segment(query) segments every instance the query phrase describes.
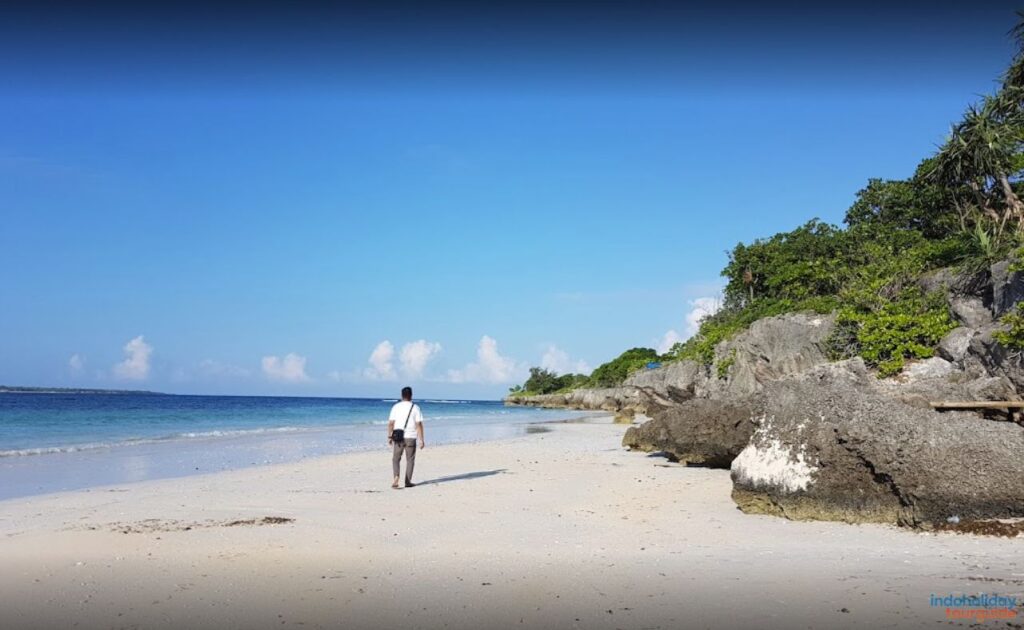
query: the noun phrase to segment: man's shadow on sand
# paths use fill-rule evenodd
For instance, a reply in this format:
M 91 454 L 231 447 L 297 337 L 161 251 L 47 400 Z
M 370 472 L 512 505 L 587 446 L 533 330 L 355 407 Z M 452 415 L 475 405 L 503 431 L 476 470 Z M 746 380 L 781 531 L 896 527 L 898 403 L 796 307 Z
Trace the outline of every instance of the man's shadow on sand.
M 496 469 L 494 470 L 473 472 L 447 476 L 419 482 L 415 485 L 422 486 L 449 482 L 481 478 L 505 473 L 507 469 Z

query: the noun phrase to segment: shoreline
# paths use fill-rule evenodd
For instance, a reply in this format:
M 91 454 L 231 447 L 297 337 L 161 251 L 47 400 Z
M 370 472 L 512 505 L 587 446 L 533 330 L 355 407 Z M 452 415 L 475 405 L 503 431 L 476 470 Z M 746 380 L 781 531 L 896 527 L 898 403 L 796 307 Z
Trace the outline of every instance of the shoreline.
M 544 423 L 549 430 L 488 443 L 429 446 L 417 456 L 416 489 L 390 490 L 390 455 L 385 451 L 340 454 L 274 465 L 0 501 L 0 551 L 7 564 L 0 576 L 0 604 L 11 627 L 255 627 L 497 627 L 595 628 L 746 627 L 928 627 L 947 622 L 943 610 L 928 606 L 931 593 L 1024 593 L 1023 539 L 997 539 L 910 531 L 888 526 L 794 521 L 740 513 L 731 501 L 728 471 L 686 467 L 620 448 L 622 429 L 607 417 L 587 423 Z
M 0 491 L 0 501 L 112 485 L 191 476 L 303 461 L 342 454 L 375 451 L 383 443 L 385 422 L 369 422 L 320 426 L 260 427 L 242 430 L 229 429 L 156 438 L 142 438 L 110 444 L 84 444 L 65 447 L 38 447 L 0 457 L 0 475 L 5 479 Z M 453 421 L 443 420 L 428 427 L 429 446 L 510 439 L 526 433 L 530 425 L 545 422 L 573 421 L 575 417 L 563 417 L 554 419 L 521 417 L 499 422 L 471 419 Z M 599 417 L 589 413 L 583 419 Z

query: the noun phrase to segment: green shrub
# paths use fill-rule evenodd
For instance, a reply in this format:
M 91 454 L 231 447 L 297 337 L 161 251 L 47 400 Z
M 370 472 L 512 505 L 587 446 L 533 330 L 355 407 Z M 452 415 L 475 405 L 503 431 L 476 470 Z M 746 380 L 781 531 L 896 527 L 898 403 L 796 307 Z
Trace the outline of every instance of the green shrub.
M 593 371 L 586 384 L 590 387 L 614 387 L 620 385 L 629 375 L 651 362 L 660 360 L 658 354 L 655 350 L 648 348 L 633 348 L 624 352 L 618 357 L 600 366 Z
M 722 380 L 727 379 L 729 370 L 736 360 L 736 351 L 732 350 L 727 357 L 720 360 L 716 365 L 716 373 L 718 378 Z
M 997 331 L 993 333 L 993 338 L 1002 345 L 1007 348 L 1015 350 L 1024 350 L 1024 303 L 1018 302 L 1014 310 L 1007 313 L 1001 317 L 999 321 L 1003 324 L 1009 326 L 1008 330 Z
M 510 388 L 510 395 L 534 395 L 556 393 L 573 389 L 585 383 L 587 379 L 586 375 L 572 374 L 558 375 L 554 372 L 538 367 L 531 367 L 529 377 L 523 385 Z
M 907 359 L 922 359 L 932 357 L 937 343 L 956 325 L 950 316 L 943 295 L 937 293 L 926 297 L 915 287 L 903 291 L 895 298 L 870 311 L 858 310 L 848 306 L 840 310 L 837 321 L 837 327 L 829 342 L 834 358 L 857 355 L 861 356 L 867 364 L 877 368 L 881 378 L 900 373 Z
M 667 361 L 693 360 L 709 366 L 714 362 L 716 346 L 721 342 L 729 339 L 748 328 L 751 324 L 759 319 L 789 312 L 808 311 L 819 313 L 830 313 L 839 305 L 833 296 L 819 296 L 798 301 L 788 300 L 756 300 L 748 306 L 740 308 L 726 308 L 704 319 L 697 334 L 686 341 L 675 345 L 663 359 Z

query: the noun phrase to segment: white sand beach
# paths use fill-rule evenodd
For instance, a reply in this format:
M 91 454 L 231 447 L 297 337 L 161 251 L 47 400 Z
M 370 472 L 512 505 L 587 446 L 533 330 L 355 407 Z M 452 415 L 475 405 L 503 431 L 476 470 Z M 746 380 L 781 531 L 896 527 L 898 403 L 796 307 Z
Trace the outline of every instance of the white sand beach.
M 743 514 L 731 503 L 729 471 L 686 468 L 620 448 L 624 427 L 605 421 L 546 425 L 552 430 L 498 442 L 428 447 L 417 456 L 418 488 L 390 490 L 390 450 L 324 457 L 300 462 L 0 502 L 0 616 L 3 628 L 279 628 L 284 627 L 407 628 L 918 628 L 947 624 L 944 608 L 929 606 L 930 594 L 1024 594 L 1024 540 L 916 533 L 890 527 L 801 522 Z M 267 517 L 293 520 L 282 523 L 265 523 Z

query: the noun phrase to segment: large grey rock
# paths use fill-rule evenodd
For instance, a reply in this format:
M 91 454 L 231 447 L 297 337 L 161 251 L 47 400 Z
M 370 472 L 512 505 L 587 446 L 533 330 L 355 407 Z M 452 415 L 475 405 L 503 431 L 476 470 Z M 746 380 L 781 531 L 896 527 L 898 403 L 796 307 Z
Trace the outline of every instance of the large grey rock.
M 664 452 L 677 461 L 711 467 L 727 468 L 748 443 L 754 427 L 751 419 L 756 415 L 760 402 L 752 398 L 737 402 L 706 399 L 695 399 L 656 414 L 652 419 L 640 425 L 628 429 L 623 439 L 623 445 L 629 448 L 649 452 Z
M 877 379 L 872 375 L 861 357 L 855 357 L 850 359 L 817 365 L 801 374 L 800 378 L 806 381 L 826 385 L 844 384 L 848 386 L 869 387 L 873 385 Z
M 927 379 L 942 378 L 950 376 L 957 368 L 949 361 L 940 357 L 933 357 L 928 359 L 917 361 L 907 366 L 904 370 L 903 376 L 908 381 Z
M 1024 390 L 1024 363 L 1021 352 L 1006 348 L 994 338 L 993 334 L 1002 328 L 998 325 L 983 329 L 973 336 L 969 345 L 969 359 L 976 361 L 990 374 L 996 376 L 1004 376 L 1012 383 L 1018 392 Z
M 716 362 L 726 361 L 731 362 L 726 379 L 710 378 L 704 391 L 698 391 L 698 395 L 711 397 L 726 396 L 746 396 L 761 390 L 766 383 L 789 376 L 802 373 L 816 366 L 828 363 L 826 343 L 834 328 L 835 316 L 800 313 L 793 313 L 754 321 L 749 329 L 716 347 Z
M 622 387 L 627 388 L 632 387 L 643 391 L 647 396 L 665 406 L 686 401 L 696 396 L 697 385 L 707 379 L 707 369 L 702 365 L 692 360 L 684 360 L 667 364 L 655 369 L 643 369 L 628 377 Z
M 1016 424 L 983 419 L 972 413 L 954 412 L 941 413 L 905 405 L 885 395 L 837 384 L 825 385 L 806 379 L 792 379 L 765 387 L 765 409 L 748 444 L 732 463 L 733 497 L 743 511 L 781 515 L 789 518 L 892 523 L 928 527 L 955 515 L 966 520 L 1019 517 L 1024 515 L 1024 429 Z
M 982 298 L 971 296 L 951 296 L 948 301 L 951 310 L 958 321 L 971 328 L 979 328 L 992 323 L 992 313 L 985 304 Z
M 931 409 L 931 402 L 948 401 L 994 401 L 1018 399 L 1014 386 L 1005 376 L 991 376 L 986 373 L 978 374 L 972 371 L 957 371 L 941 377 L 898 380 L 894 379 L 876 380 L 874 387 L 863 390 L 891 397 L 905 404 L 923 409 Z
M 990 269 L 992 292 L 992 313 L 997 318 L 1014 308 L 1016 304 L 1024 298 L 1024 274 L 1010 270 L 1013 261 L 1002 261 L 992 265 Z
M 573 391 L 565 396 L 570 407 L 580 409 L 600 410 L 617 412 L 626 407 L 638 405 L 640 393 L 631 388 L 615 388 L 582 389 Z
M 989 282 L 989 275 L 988 271 L 972 272 L 965 272 L 954 267 L 947 267 L 928 272 L 918 277 L 917 284 L 926 294 L 940 292 L 955 296 L 971 296 L 981 298 L 985 301 L 991 300 L 991 288 Z
M 672 402 L 652 396 L 642 388 L 626 386 L 612 388 L 584 388 L 564 393 L 526 396 L 509 396 L 504 401 L 506 405 L 548 408 L 562 408 L 580 410 L 595 410 L 619 413 L 624 412 L 654 413 Z
M 1005 376 L 991 376 L 974 379 L 966 383 L 967 395 L 960 400 L 987 401 L 1011 401 L 1020 399 L 1015 387 L 1011 381 Z
M 932 293 L 938 291 L 947 292 L 956 285 L 959 275 L 953 268 L 942 268 L 922 274 L 917 280 L 918 286 L 926 293 Z
M 949 332 L 939 343 L 937 350 L 938 355 L 948 361 L 956 363 L 962 361 L 966 356 L 970 346 L 970 342 L 976 332 L 971 328 L 961 326 Z

